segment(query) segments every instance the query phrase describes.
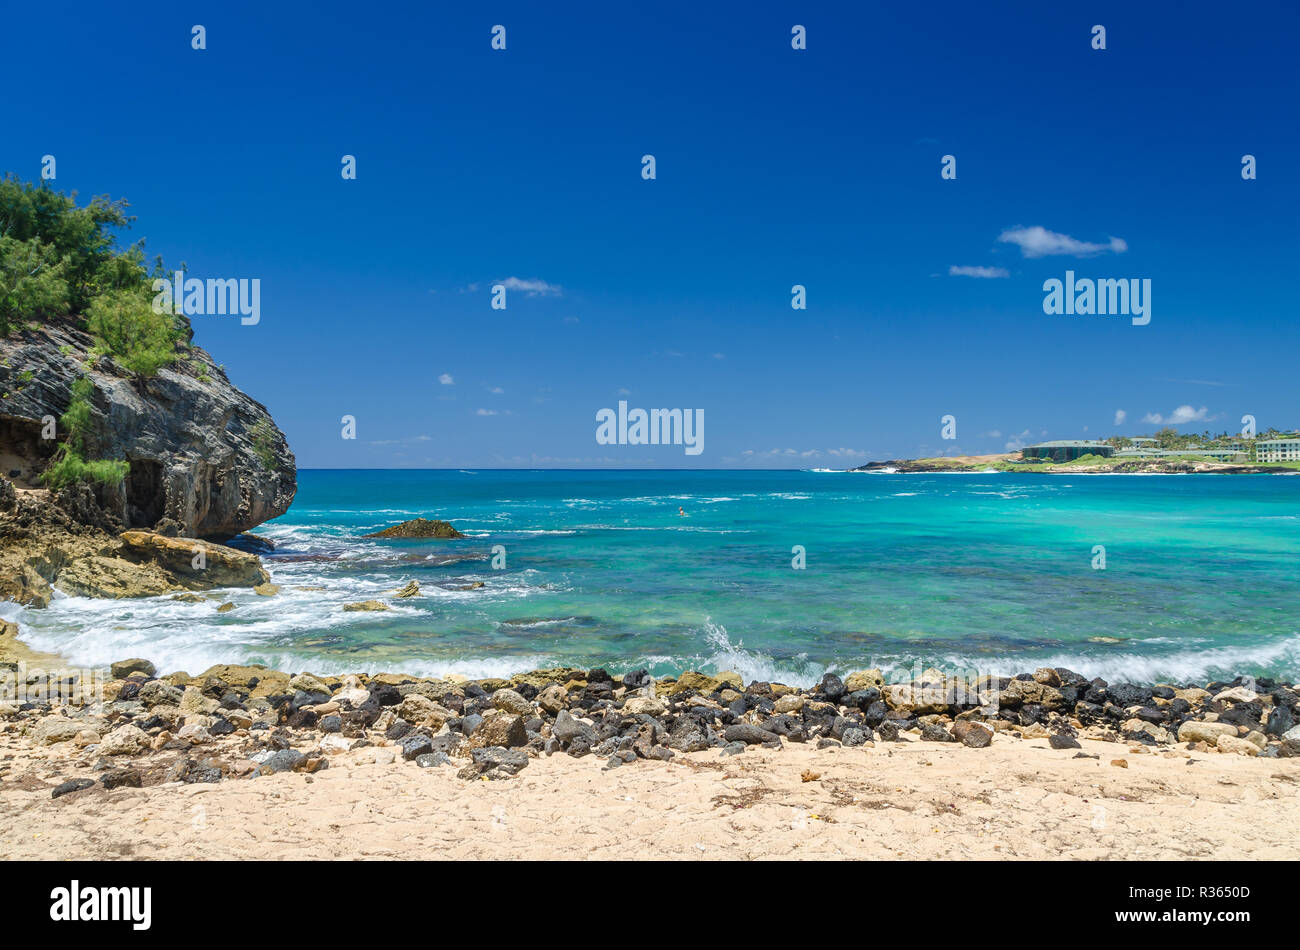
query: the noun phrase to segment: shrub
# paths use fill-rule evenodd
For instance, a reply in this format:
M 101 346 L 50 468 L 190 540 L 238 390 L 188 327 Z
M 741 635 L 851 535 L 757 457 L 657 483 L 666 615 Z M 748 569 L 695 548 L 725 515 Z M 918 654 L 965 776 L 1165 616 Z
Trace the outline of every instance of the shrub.
M 68 286 L 63 278 L 64 266 L 54 247 L 34 239 L 20 241 L 6 235 L 0 238 L 0 333 L 6 334 L 34 316 L 45 317 L 66 313 L 68 307 Z
M 181 335 L 171 314 L 154 312 L 149 297 L 141 284 L 138 288 L 112 290 L 91 300 L 87 312 L 88 330 L 99 339 L 118 363 L 139 376 L 150 376 L 176 359 L 176 345 Z
M 87 462 L 76 451 L 64 444 L 41 476 L 41 480 L 52 490 L 57 491 L 84 480 L 110 485 L 120 485 L 129 471 L 129 463 L 123 460 L 98 460 Z

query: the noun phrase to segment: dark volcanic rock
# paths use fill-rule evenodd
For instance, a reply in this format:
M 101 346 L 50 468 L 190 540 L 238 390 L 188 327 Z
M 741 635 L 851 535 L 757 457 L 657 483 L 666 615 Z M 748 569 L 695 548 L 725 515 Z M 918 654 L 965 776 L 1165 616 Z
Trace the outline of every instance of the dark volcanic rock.
M 922 726 L 921 735 L 921 739 L 926 741 L 945 742 L 957 742 L 958 740 L 938 723 L 927 723 Z
M 845 687 L 841 679 L 834 674 L 828 673 L 823 676 L 820 686 L 820 690 L 822 694 L 828 701 L 835 702 L 845 695 L 846 691 Z
M 416 733 L 405 736 L 399 743 L 403 759 L 412 760 L 421 755 L 433 753 L 431 737 L 422 733 Z
M 1281 736 L 1295 727 L 1295 717 L 1287 706 L 1276 706 L 1271 712 L 1268 718 L 1265 733 L 1272 736 Z
M 1065 734 L 1052 734 L 1049 738 L 1049 745 L 1054 749 L 1078 749 L 1082 746 L 1075 737 Z
M 83 790 L 92 787 L 94 784 L 93 780 L 81 778 L 83 779 L 73 779 L 60 784 L 51 791 L 51 798 L 58 798 L 70 793 Z
M 100 781 L 105 788 L 110 790 L 121 787 L 130 787 L 139 788 L 143 785 L 140 773 L 134 768 L 125 767 L 108 770 L 102 775 Z
M 742 742 L 748 745 L 766 743 L 774 737 L 772 733 L 760 727 L 746 723 L 737 723 L 727 727 L 724 733 L 724 738 L 727 743 Z

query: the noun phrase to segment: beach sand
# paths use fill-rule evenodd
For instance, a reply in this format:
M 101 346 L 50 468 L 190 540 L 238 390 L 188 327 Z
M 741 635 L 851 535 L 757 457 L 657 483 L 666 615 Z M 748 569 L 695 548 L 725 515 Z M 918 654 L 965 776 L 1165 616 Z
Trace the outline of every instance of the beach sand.
M 1083 750 L 1100 758 L 1074 758 L 1075 750 L 1052 750 L 1045 741 L 998 736 L 987 749 L 915 740 L 850 749 L 791 744 L 780 750 L 754 748 L 739 756 L 720 758 L 716 750 L 682 755 L 669 762 L 639 761 L 605 771 L 602 758 L 560 755 L 535 759 L 518 776 L 504 781 L 462 781 L 449 766 L 424 769 L 403 760 L 376 765 L 392 748 L 361 748 L 331 757 L 331 767 L 313 775 L 286 773 L 251 779 L 106 791 L 99 786 L 52 800 L 49 793 L 68 761 L 7 734 L 0 743 L 0 756 L 13 755 L 0 788 L 0 859 L 640 859 L 887 858 L 920 859 L 1296 859 L 1300 854 L 1300 759 L 1269 759 L 1169 750 L 1135 755 L 1123 744 L 1084 740 Z

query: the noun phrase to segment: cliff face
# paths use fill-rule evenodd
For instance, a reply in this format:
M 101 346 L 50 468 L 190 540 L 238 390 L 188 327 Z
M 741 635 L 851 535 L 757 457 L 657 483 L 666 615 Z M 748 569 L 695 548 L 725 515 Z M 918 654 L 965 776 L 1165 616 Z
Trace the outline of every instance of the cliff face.
M 42 437 L 43 419 L 58 418 L 69 406 L 72 382 L 83 373 L 94 383 L 92 424 L 86 442 L 87 459 L 126 459 L 131 468 L 121 488 L 95 488 L 96 497 L 112 527 L 164 529 L 192 538 L 221 538 L 235 535 L 288 510 L 296 490 L 296 466 L 283 434 L 264 407 L 236 388 L 206 352 L 197 346 L 152 378 L 137 379 L 104 355 L 88 364 L 92 338 L 67 320 L 0 338 L 0 473 L 20 488 L 39 488 L 38 476 L 56 450 L 57 440 Z

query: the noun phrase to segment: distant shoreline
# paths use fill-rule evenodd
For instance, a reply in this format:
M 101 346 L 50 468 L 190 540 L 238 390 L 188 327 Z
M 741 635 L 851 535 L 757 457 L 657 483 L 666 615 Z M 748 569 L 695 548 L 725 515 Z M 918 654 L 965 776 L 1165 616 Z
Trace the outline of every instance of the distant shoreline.
M 1230 475 L 1271 474 L 1300 474 L 1300 470 L 1295 465 L 1221 462 L 1189 456 L 1185 458 L 1116 458 L 1100 461 L 1052 463 L 1037 460 L 1027 461 L 1012 453 L 986 455 L 939 457 L 873 462 L 844 471 L 897 474 L 932 473 L 967 473 L 1064 474 L 1069 475 L 1090 474 L 1143 475 L 1225 474 Z

